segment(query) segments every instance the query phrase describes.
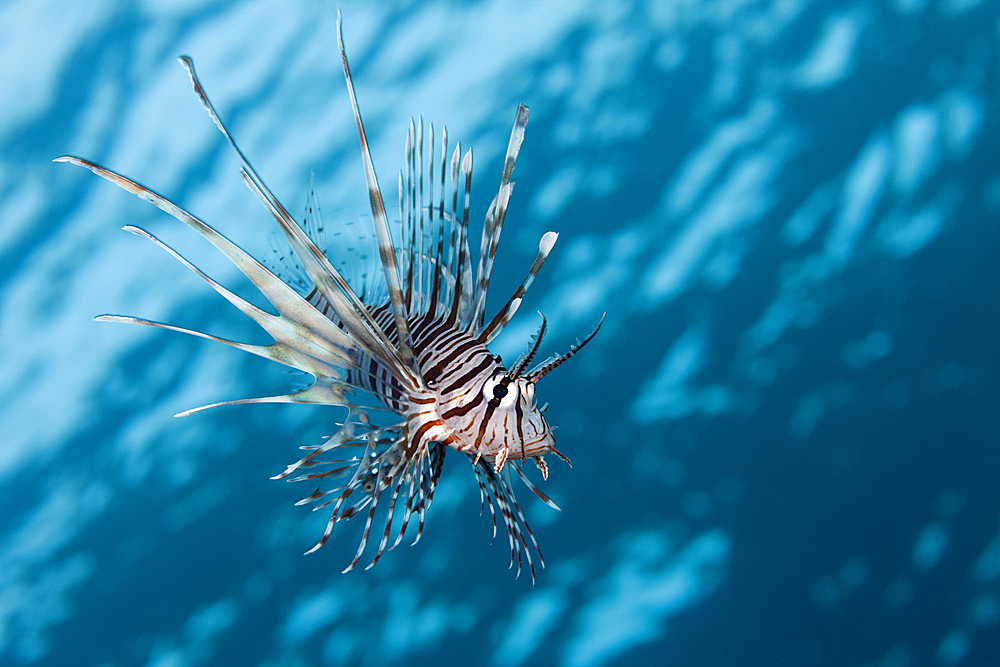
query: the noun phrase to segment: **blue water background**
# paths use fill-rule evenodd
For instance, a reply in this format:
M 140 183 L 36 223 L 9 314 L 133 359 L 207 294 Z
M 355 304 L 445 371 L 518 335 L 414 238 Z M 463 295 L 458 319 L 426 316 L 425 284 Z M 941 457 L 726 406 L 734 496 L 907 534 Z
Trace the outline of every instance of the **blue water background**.
M 195 276 L 149 242 L 118 230 L 133 223 L 159 235 L 216 279 L 253 299 L 253 288 L 207 244 L 170 217 L 83 170 L 49 161 L 60 154 L 81 155 L 128 175 L 178 202 L 260 257 L 268 251 L 273 224 L 240 179 L 237 161 L 197 101 L 175 55 L 190 53 L 221 116 L 270 187 L 292 212 L 302 211 L 312 178 L 329 228 L 363 218 L 367 201 L 356 136 L 336 50 L 336 6 L 322 2 L 90 2 L 6 0 L 0 11 L 0 664 L 183 667 L 199 665 L 568 665 L 997 665 L 1000 655 L 1000 2 L 985 0 L 625 2 L 342 2 L 344 31 L 373 155 L 391 209 L 410 115 L 447 124 L 451 137 L 475 148 L 474 215 L 480 221 L 498 182 L 502 155 L 519 101 L 532 108 L 490 302 L 496 309 L 523 277 L 543 232 L 556 229 L 560 241 L 497 350 L 509 358 L 523 348 L 543 311 L 551 324 L 545 353 L 561 352 L 608 313 L 598 338 L 538 386 L 572 469 L 554 459 L 544 490 L 564 508 L 558 514 L 518 487 L 519 497 L 547 559 L 536 585 L 510 571 L 505 535 L 494 546 L 466 458 L 451 455 L 420 544 L 391 551 L 373 570 L 339 574 L 356 549 L 358 526 L 339 526 L 326 547 L 307 557 L 327 518 L 292 504 L 313 490 L 268 479 L 335 428 L 337 408 L 236 405 L 173 420 L 174 413 L 213 401 L 289 391 L 304 379 L 238 351 L 171 332 L 91 321 L 99 313 L 130 314 L 257 343 L 267 339 Z

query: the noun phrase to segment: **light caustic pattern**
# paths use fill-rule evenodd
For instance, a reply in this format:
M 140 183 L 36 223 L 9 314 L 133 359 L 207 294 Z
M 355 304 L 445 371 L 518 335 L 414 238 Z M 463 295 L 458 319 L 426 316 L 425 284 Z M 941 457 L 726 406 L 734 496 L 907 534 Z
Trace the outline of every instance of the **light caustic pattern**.
M 997 9 L 989 0 L 896 1 L 841 4 L 803 0 L 515 5 L 498 0 L 457 7 L 416 4 L 402 11 L 343 4 L 375 164 L 393 174 L 410 116 L 423 113 L 474 145 L 481 178 L 496 172 L 512 107 L 532 106 L 532 142 L 520 158 L 506 261 L 531 260 L 539 234 L 555 228 L 561 243 L 535 290 L 554 345 L 566 343 L 608 311 L 601 337 L 549 390 L 557 437 L 575 443 L 573 474 L 551 486 L 563 514 L 527 513 L 551 561 L 534 590 L 490 573 L 504 560 L 480 522 L 475 484 L 447 469 L 435 498 L 433 538 L 381 570 L 343 578 L 335 566 L 353 547 L 330 542 L 331 553 L 302 557 L 318 527 L 290 508 L 293 491 L 266 483 L 278 460 L 329 432 L 331 410 L 262 408 L 165 420 L 187 407 L 300 381 L 176 336 L 89 324 L 109 309 L 242 338 L 197 281 L 178 279 L 172 261 L 115 230 L 124 224 L 151 225 L 220 283 L 234 284 L 234 272 L 127 197 L 48 161 L 61 153 L 87 155 L 156 187 L 261 256 L 269 251 L 266 226 L 173 58 L 189 52 L 244 150 L 282 201 L 304 203 L 313 179 L 328 229 L 367 207 L 329 6 L 262 1 L 227 4 L 146 2 L 126 10 L 115 3 L 11 3 L 0 10 L 6 85 L 0 87 L 0 215 L 3 442 L 0 446 L 0 660 L 36 664 L 302 664 L 437 664 L 457 654 L 496 664 L 594 665 L 670 654 L 692 664 L 975 665 L 999 650 L 1000 524 L 996 406 L 995 297 L 999 170 Z M 538 323 L 528 311 L 496 343 L 512 359 Z M 98 647 L 72 642 L 96 613 L 112 628 Z M 732 631 L 738 618 L 754 620 L 755 633 Z M 106 590 L 123 590 L 114 607 L 102 607 Z

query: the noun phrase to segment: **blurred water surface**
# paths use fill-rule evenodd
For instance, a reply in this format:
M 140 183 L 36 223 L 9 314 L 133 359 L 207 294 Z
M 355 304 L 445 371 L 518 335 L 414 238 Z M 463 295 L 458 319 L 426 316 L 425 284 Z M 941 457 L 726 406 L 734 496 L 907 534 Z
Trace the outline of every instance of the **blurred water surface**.
M 538 387 L 573 470 L 555 461 L 545 489 L 565 510 L 556 514 L 521 489 L 520 499 L 548 561 L 536 588 L 509 573 L 507 545 L 489 546 L 490 530 L 465 458 L 451 455 L 420 545 L 396 549 L 371 570 L 339 574 L 355 550 L 357 526 L 341 526 L 324 549 L 305 557 L 327 519 L 291 505 L 312 490 L 267 480 L 335 427 L 336 408 L 233 406 L 174 420 L 175 412 L 216 400 L 277 393 L 305 380 L 231 349 L 167 332 L 90 321 L 101 312 L 129 314 L 256 342 L 262 336 L 173 258 L 117 228 L 130 223 L 151 229 L 222 283 L 253 293 L 234 268 L 176 221 L 84 171 L 50 160 L 61 154 L 81 155 L 135 178 L 190 210 L 260 257 L 269 249 L 272 222 L 241 181 L 236 160 L 198 103 L 175 56 L 190 54 L 216 107 L 264 179 L 290 210 L 301 211 L 313 179 L 329 229 L 365 218 L 366 190 L 336 46 L 336 6 L 321 2 L 90 2 L 8 0 L 0 5 L 0 548 L 0 664 L 101 666 L 479 664 L 884 665 L 992 665 L 1000 653 L 1000 261 L 1000 86 L 1000 4 L 991 0 L 567 2 L 342 2 L 344 33 L 374 158 L 390 202 L 410 116 L 422 114 L 477 151 L 472 208 L 481 217 L 492 196 L 517 103 L 532 108 L 493 289 L 503 299 L 521 280 L 544 230 L 561 232 L 555 251 L 497 350 L 515 356 L 537 325 L 536 308 L 550 319 L 549 351 L 563 351 L 607 310 L 607 323 L 591 345 Z

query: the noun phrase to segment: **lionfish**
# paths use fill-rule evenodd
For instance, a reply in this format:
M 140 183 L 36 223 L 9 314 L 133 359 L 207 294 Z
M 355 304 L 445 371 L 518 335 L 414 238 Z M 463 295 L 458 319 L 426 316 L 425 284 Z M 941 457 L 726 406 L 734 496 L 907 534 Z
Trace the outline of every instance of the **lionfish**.
M 437 171 L 430 125 L 427 201 L 424 205 L 422 122 L 411 128 L 406 140 L 407 174 L 399 174 L 400 248 L 394 245 L 353 86 L 338 14 L 337 31 L 347 88 L 357 126 L 377 248 L 385 283 L 378 289 L 350 285 L 320 248 L 318 211 L 310 207 L 304 227 L 299 225 L 265 185 L 217 115 L 187 56 L 179 57 L 199 99 L 240 160 L 243 179 L 277 223 L 307 279 L 301 294 L 281 271 L 269 269 L 209 225 L 162 196 L 132 180 L 84 159 L 64 155 L 56 160 L 82 166 L 152 204 L 194 229 L 233 262 L 277 310 L 277 315 L 258 308 L 216 282 L 159 239 L 136 226 L 123 229 L 153 241 L 190 269 L 273 338 L 270 345 L 252 345 L 137 317 L 102 315 L 96 320 L 133 323 L 173 330 L 219 342 L 308 373 L 315 379 L 310 387 L 285 395 L 224 401 L 182 412 L 178 417 L 216 406 L 244 403 L 308 403 L 344 406 L 350 411 L 338 431 L 319 445 L 301 447 L 310 452 L 274 478 L 318 483 L 321 487 L 297 504 L 332 508 L 323 536 L 308 554 L 325 544 L 336 522 L 368 512 L 358 551 L 344 572 L 352 570 L 365 552 L 380 501 L 387 500 L 379 546 L 367 569 L 402 541 L 412 515 L 419 517 L 414 544 L 419 541 L 448 447 L 468 456 L 479 485 L 482 512 L 488 503 L 493 521 L 493 541 L 497 534 L 497 510 L 506 526 L 513 565 L 516 558 L 520 575 L 524 553 L 534 584 L 535 570 L 526 535 L 544 568 L 544 559 L 510 486 L 510 469 L 548 506 L 560 508 L 523 473 L 520 463 L 532 459 L 546 480 L 549 472 L 543 455 L 551 453 L 572 465 L 556 447 L 553 432 L 535 398 L 536 383 L 590 342 L 600 326 L 566 352 L 530 368 L 546 330 L 545 317 L 527 349 L 509 368 L 487 347 L 509 323 L 558 237 L 551 231 L 542 235 L 537 256 L 520 286 L 491 320 L 485 321 L 485 304 L 499 239 L 514 183 L 511 179 L 528 117 L 528 109 L 520 104 L 507 149 L 499 190 L 486 213 L 474 277 L 468 237 L 472 156 L 457 145 L 447 165 L 447 130 L 443 130 Z M 446 171 L 451 175 L 450 211 L 446 211 Z M 434 203 L 434 178 L 440 178 L 439 199 Z M 388 547 L 395 518 L 398 522 L 393 543 Z M 464 185 L 464 204 L 459 212 L 458 199 Z

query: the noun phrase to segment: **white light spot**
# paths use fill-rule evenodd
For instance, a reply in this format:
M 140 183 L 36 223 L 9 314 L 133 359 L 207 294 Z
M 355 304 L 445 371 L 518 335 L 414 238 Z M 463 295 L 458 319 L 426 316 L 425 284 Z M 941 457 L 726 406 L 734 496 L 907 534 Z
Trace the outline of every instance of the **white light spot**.
M 940 160 L 940 118 L 934 109 L 925 105 L 917 105 L 902 112 L 897 119 L 893 129 L 894 145 L 896 153 L 894 181 L 894 187 L 904 199 L 911 197 L 934 171 Z
M 950 533 L 946 525 L 940 522 L 934 522 L 924 527 L 918 539 L 911 556 L 914 566 L 921 570 L 930 570 L 938 564 L 946 547 L 950 541 Z
M 828 87 L 847 77 L 854 69 L 855 52 L 862 33 L 863 22 L 859 16 L 842 15 L 828 18 L 824 26 L 824 32 L 802 64 L 797 68 L 796 79 L 801 87 L 809 89 L 819 89 Z

